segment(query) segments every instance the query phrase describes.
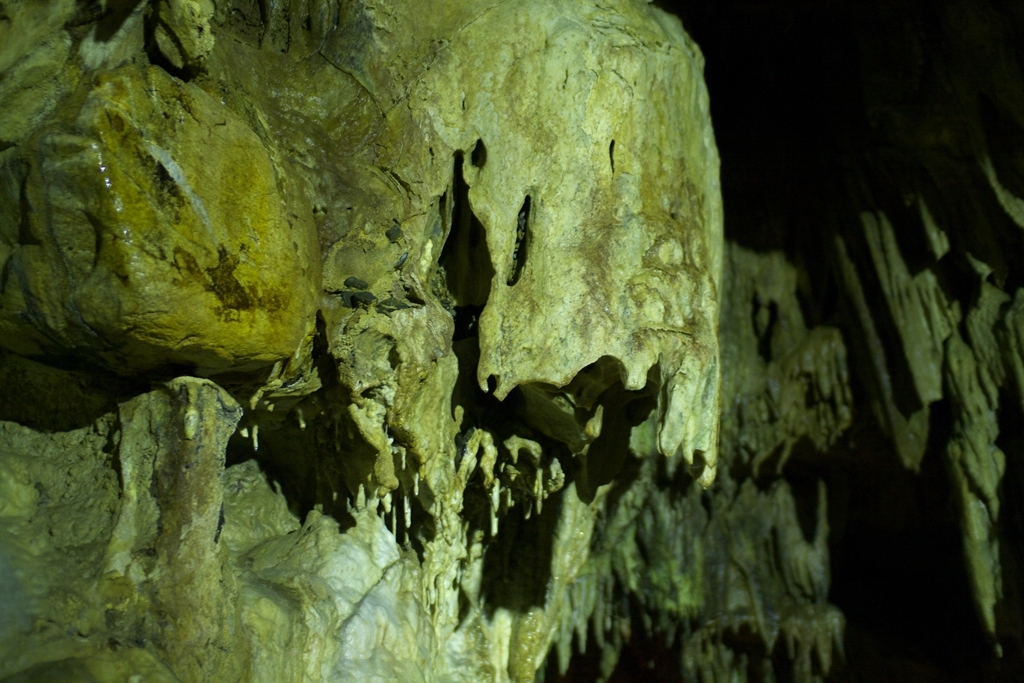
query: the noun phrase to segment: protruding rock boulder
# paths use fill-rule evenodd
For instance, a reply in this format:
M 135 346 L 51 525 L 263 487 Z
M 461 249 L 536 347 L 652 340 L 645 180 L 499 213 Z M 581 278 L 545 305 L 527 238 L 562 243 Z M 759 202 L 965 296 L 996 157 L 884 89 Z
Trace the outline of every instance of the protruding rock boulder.
M 160 68 L 131 66 L 98 75 L 63 119 L 37 133 L 19 153 L 2 156 L 4 221 L 0 228 L 5 275 L 0 302 L 0 345 L 25 355 L 84 356 L 122 374 L 174 364 L 189 367 L 202 374 L 253 370 L 290 357 L 312 327 L 320 275 L 311 218 L 287 212 L 279 188 L 278 172 L 261 138 L 226 107 L 198 87 L 173 78 Z

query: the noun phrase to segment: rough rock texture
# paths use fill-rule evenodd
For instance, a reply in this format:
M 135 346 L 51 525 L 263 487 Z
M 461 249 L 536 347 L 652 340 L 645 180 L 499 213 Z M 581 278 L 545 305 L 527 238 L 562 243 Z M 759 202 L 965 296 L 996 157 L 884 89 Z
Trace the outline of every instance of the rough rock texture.
M 4 154 L 4 289 L 0 312 L 0 329 L 5 347 L 26 355 L 74 355 L 90 357 L 119 372 L 149 370 L 170 364 L 190 364 L 209 372 L 251 370 L 289 357 L 312 327 L 318 267 L 311 215 L 287 215 L 272 160 L 256 134 L 203 90 L 172 78 L 162 68 L 130 66 L 85 77 L 65 115 Z
M 848 383 L 846 352 L 839 329 L 823 326 L 808 331 L 796 296 L 797 272 L 780 251 L 760 255 L 735 245 L 728 250 L 730 278 L 725 282 L 722 327 L 724 389 L 722 440 L 733 463 L 747 465 L 755 478 L 764 462 L 776 456 L 775 472 L 780 475 L 798 440 L 806 437 L 818 451 L 827 450 L 851 423 L 853 398 Z
M 828 459 L 815 459 L 799 444 L 792 449 L 785 476 L 797 491 L 800 480 L 818 475 L 828 482 L 834 580 L 830 597 L 847 615 L 848 680 L 1019 680 L 1024 673 L 1024 623 L 1021 596 L 1022 485 L 1018 318 L 1021 281 L 1024 120 L 1024 14 L 1019 3 L 982 0 L 896 2 L 840 3 L 814 9 L 789 1 L 774 7 L 705 9 L 689 3 L 680 13 L 709 59 L 708 79 L 720 148 L 728 235 L 750 249 L 781 249 L 796 266 L 797 296 L 806 321 L 838 327 L 848 349 L 853 412 L 846 436 L 821 440 L 833 444 Z M 729 447 L 730 403 L 723 412 L 723 450 Z M 838 410 L 816 417 L 823 434 Z M 765 103 L 754 118 L 741 113 L 754 102 Z M 723 335 L 723 379 L 731 363 Z
M 1024 405 L 1024 284 L 1015 273 L 1024 222 L 1020 147 L 1024 90 L 1014 36 L 1024 36 L 1024 14 L 981 0 L 956 0 L 936 9 L 868 2 L 841 23 L 859 39 L 865 131 L 851 124 L 801 159 L 802 179 L 819 192 L 792 207 L 738 202 L 727 243 L 704 56 L 678 18 L 641 0 L 496 2 L 155 0 L 133 4 L 56 2 L 0 5 L 0 603 L 0 681 L 463 681 L 624 680 L 666 658 L 672 681 L 856 680 L 864 650 L 858 608 L 835 586 L 850 558 L 845 541 L 867 519 L 909 529 L 915 481 L 943 481 L 961 552 L 947 559 L 977 615 L 962 632 L 985 642 L 984 672 L 1011 680 L 1021 656 L 1021 432 L 1007 416 Z M 904 26 L 910 48 L 887 46 L 876 26 Z M 792 13 L 770 36 L 789 36 L 800 24 Z M 910 668 L 882 670 L 866 681 L 908 677 Z M 757 145 L 786 144 L 748 125 Z M 796 234 L 818 201 L 828 208 Z M 737 39 L 716 44 L 721 65 Z M 941 504 L 915 514 L 940 519 Z
M 234 623 L 221 617 L 228 611 L 220 544 L 223 489 L 220 479 L 227 441 L 242 410 L 222 389 L 207 380 L 180 378 L 157 390 L 134 398 L 90 426 L 67 432 L 39 433 L 9 422 L 3 423 L 4 549 L 9 581 L 13 579 L 23 610 L 12 610 L 3 644 L 4 675 L 34 666 L 37 673 L 66 667 L 115 672 L 124 667 L 162 668 L 146 656 L 120 652 L 152 644 L 150 652 L 171 667 L 178 679 L 237 679 L 244 651 L 231 642 Z M 229 652 L 229 656 L 211 656 L 210 652 Z
M 32 569 L 25 551 L 10 556 L 12 585 L 28 596 L 3 642 L 21 655 L 4 659 L 3 676 L 49 666 L 101 670 L 113 652 L 140 648 L 182 680 L 531 680 L 566 629 L 583 628 L 601 600 L 572 611 L 566 599 L 578 586 L 612 482 L 628 459 L 640 458 L 710 485 L 716 474 L 719 414 L 718 301 L 723 255 L 721 202 L 701 54 L 676 19 L 644 4 L 499 3 L 271 6 L 185 2 L 85 15 L 68 5 L 60 23 L 21 9 L 17 20 L 33 40 L 6 44 L 4 92 L 22 96 L 32 73 L 48 83 L 49 99 L 25 95 L 2 153 L 3 286 L 0 313 L 6 377 L 29 376 L 28 402 L 75 385 L 81 405 L 65 418 L 14 424 L 4 462 L 26 468 L 30 444 L 94 434 L 98 444 L 83 450 L 98 474 L 83 473 L 76 490 L 108 513 L 106 527 L 93 523 L 83 585 L 61 587 L 92 606 L 89 613 L 32 603 L 53 591 L 19 583 Z M 40 523 L 32 511 L 35 474 L 11 480 L 10 528 Z M 31 618 L 75 627 L 64 652 L 26 645 L 43 637 Z M 254 462 L 223 468 L 249 447 L 282 485 L 273 493 Z M 630 430 L 642 423 L 655 434 L 644 451 L 629 455 Z M 147 379 L 185 372 L 221 381 L 182 377 L 140 394 Z M 99 476 L 118 483 L 104 495 L 88 481 Z M 114 370 L 122 380 L 90 381 L 101 370 Z M 51 371 L 22 357 L 77 369 Z M 12 401 L 5 417 L 24 415 Z
M 4 422 L 4 556 L 13 608 L 5 625 L 3 671 L 12 681 L 85 669 L 100 680 L 117 680 L 118 672 L 158 670 L 179 680 L 531 680 L 555 645 L 559 670 L 566 672 L 574 643 L 584 650 L 589 632 L 598 640 L 603 678 L 610 675 L 631 629 L 631 600 L 649 628 L 675 633 L 683 622 L 697 627 L 682 636 L 682 671 L 696 680 L 720 680 L 748 669 L 748 654 L 721 647 L 722 637 L 747 631 L 759 634 L 769 654 L 780 637 L 802 681 L 829 667 L 834 648 L 841 650 L 843 618 L 826 600 L 829 582 L 827 502 L 824 486 L 819 484 L 811 539 L 805 539 L 789 486 L 779 480 L 762 493 L 749 478 L 737 484 L 729 473 L 750 468 L 749 458 L 730 452 L 709 503 L 698 482 L 658 451 L 658 411 L 632 429 L 620 486 L 602 485 L 591 503 L 583 502 L 555 459 L 542 469 L 544 452 L 536 441 L 514 436 L 499 445 L 481 428 L 467 441 L 449 491 L 428 490 L 430 479 L 414 480 L 408 497 L 370 501 L 361 489 L 340 531 L 338 522 L 312 509 L 301 524 L 253 460 L 224 469 L 225 443 L 243 411 L 227 393 L 208 380 L 181 378 L 127 401 L 86 428 L 47 434 Z M 842 342 L 834 339 L 819 366 L 804 365 L 811 374 L 838 371 L 831 394 L 797 376 L 805 416 L 755 431 L 737 425 L 733 442 L 787 443 L 806 435 L 823 403 L 842 415 L 847 390 Z M 723 340 L 761 379 L 725 377 L 726 397 L 742 405 L 772 400 L 765 380 L 776 371 L 757 354 L 756 318 L 734 314 L 730 304 L 747 298 L 727 295 Z M 782 315 L 794 322 L 792 270 L 776 253 L 762 258 L 731 245 L 727 264 L 753 260 L 757 267 L 729 278 L 744 295 L 759 280 L 775 296 Z M 446 537 L 421 535 L 413 546 L 397 537 L 413 532 L 410 497 L 418 515 L 429 514 L 414 488 L 461 508 L 468 524 Z M 827 328 L 808 333 L 801 325 L 792 336 L 778 335 L 774 349 L 780 359 L 807 353 L 808 339 L 833 338 Z M 54 586 L 46 564 L 73 562 L 81 581 Z M 428 573 L 454 565 L 454 586 Z M 503 511 L 520 500 L 529 521 Z M 759 670 L 772 671 L 771 658 L 757 659 Z M 465 556 L 449 559 L 462 542 Z M 474 528 L 489 513 L 492 524 Z
M 874 377 L 882 423 L 888 427 L 904 466 L 917 470 L 924 455 L 929 432 L 929 406 L 948 393 L 953 420 L 945 452 L 962 523 L 963 543 L 975 602 L 985 630 L 996 635 L 995 605 L 1003 597 L 998 532 L 1000 483 L 1006 469 L 1006 456 L 997 444 L 1000 388 L 1008 382 L 1003 357 L 1012 362 L 1014 352 L 1006 319 L 1013 325 L 1013 316 L 1004 312 L 1011 297 L 988 280 L 993 270 L 967 253 L 968 263 L 975 273 L 977 293 L 972 309 L 964 317 L 959 300 L 949 301 L 932 269 L 924 269 L 911 279 L 887 216 L 862 213 L 865 240 L 891 316 L 887 321 L 895 327 L 912 381 L 911 387 L 918 409 L 909 415 L 896 402 L 896 394 L 874 318 L 879 314 L 868 309 L 859 276 L 842 239 L 837 237 L 837 252 L 848 293 L 853 300 L 874 365 Z M 919 199 L 922 219 L 933 234 L 944 234 L 931 220 L 923 199 Z

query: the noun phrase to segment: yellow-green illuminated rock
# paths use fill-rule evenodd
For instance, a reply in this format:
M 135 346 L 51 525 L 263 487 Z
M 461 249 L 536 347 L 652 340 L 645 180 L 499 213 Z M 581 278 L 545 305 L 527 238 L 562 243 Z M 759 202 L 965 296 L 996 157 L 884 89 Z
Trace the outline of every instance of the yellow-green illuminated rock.
M 36 3 L 29 0 L 5 3 L 0 28 L 0 105 L 0 149 L 10 144 L 19 142 L 44 121 L 60 100 L 74 84 L 78 75 L 76 67 L 66 68 L 72 43 L 65 26 L 75 13 L 75 3 L 67 0 L 49 3 Z M 0 250 L 0 263 L 4 254 Z
M 538 383 L 563 387 L 586 367 L 608 356 L 620 364 L 619 378 L 627 391 L 644 389 L 652 365 L 662 388 L 660 450 L 670 456 L 680 452 L 690 462 L 697 452 L 705 465 L 704 484 L 714 479 L 718 400 L 717 288 L 722 262 L 721 209 L 717 177 L 718 158 L 710 128 L 707 93 L 700 76 L 704 58 L 676 20 L 628 2 L 614 9 L 557 3 L 530 7 L 501 6 L 482 15 L 472 31 L 461 31 L 450 43 L 449 70 L 434 68 L 413 91 L 450 147 L 466 151 L 463 171 L 470 206 L 484 228 L 493 275 L 480 323 L 481 355 L 476 377 L 483 388 L 493 374 L 495 396 L 503 399 L 515 386 Z M 504 36 L 500 46 L 484 47 L 498 34 Z
M 194 86 L 177 81 L 158 68 L 126 67 L 96 76 L 65 128 L 46 127 L 16 154 L 5 154 L 3 172 L 16 181 L 7 185 L 3 203 L 21 210 L 6 213 L 6 283 L 0 304 L 0 328 L 3 346 L 26 355 L 72 355 L 89 358 L 123 373 L 174 364 L 190 366 L 203 373 L 255 369 L 290 357 L 311 328 L 319 276 L 310 219 L 285 210 L 272 160 L 259 138 L 224 106 Z
M 797 298 L 797 271 L 780 252 L 757 254 L 730 242 L 725 250 L 730 277 L 724 286 L 721 344 L 727 369 L 723 378 L 723 443 L 727 444 L 729 461 L 748 463 L 756 477 L 763 463 L 776 455 L 775 472 L 781 474 L 798 440 L 808 439 L 820 453 L 832 445 L 851 424 L 853 399 L 847 367 L 846 348 L 839 330 L 823 326 L 808 331 Z
M 159 49 L 172 65 L 180 69 L 186 66 L 193 67 L 199 66 L 213 48 L 215 40 L 210 23 L 215 8 L 212 0 L 164 0 L 156 4 L 156 25 L 154 31 L 154 38 Z
M 0 298 L 0 380 L 23 377 L 33 405 L 65 382 L 77 407 L 61 420 L 34 419 L 1 400 L 9 444 L 0 573 L 16 598 L 0 646 L 20 653 L 0 676 L 88 675 L 110 681 L 127 671 L 192 681 L 534 681 L 553 651 L 561 669 L 594 638 L 607 678 L 635 623 L 630 604 L 666 633 L 690 622 L 680 665 L 737 674 L 741 660 L 719 644 L 727 631 L 756 633 L 768 651 L 785 635 L 807 677 L 813 652 L 826 670 L 843 619 L 828 603 L 827 493 L 819 488 L 812 538 L 802 537 L 793 494 L 782 481 L 763 490 L 729 473 L 803 437 L 825 449 L 850 421 L 845 349 L 835 329 L 807 330 L 795 304 L 796 273 L 779 254 L 763 258 L 723 244 L 718 164 L 700 51 L 676 19 L 644 2 L 393 2 L 335 5 L 160 0 L 124 13 L 118 26 L 85 23 L 66 37 L 78 72 L 55 68 L 71 86 L 0 154 L 0 256 L 7 277 Z M 38 492 L 77 458 L 82 473 L 52 538 L 39 533 Z M 57 541 L 74 534 L 76 514 L 91 525 L 87 551 L 68 562 L 82 579 L 65 584 L 47 567 L 68 550 Z M 735 373 L 725 385 L 731 409 L 777 413 L 760 426 L 728 414 L 729 446 L 719 449 L 720 375 L 727 356 Z M 769 363 L 756 354 L 762 331 L 748 313 L 754 292 L 781 310 Z M 723 288 L 723 268 L 756 271 L 732 289 Z M 726 308 L 719 356 L 719 300 Z

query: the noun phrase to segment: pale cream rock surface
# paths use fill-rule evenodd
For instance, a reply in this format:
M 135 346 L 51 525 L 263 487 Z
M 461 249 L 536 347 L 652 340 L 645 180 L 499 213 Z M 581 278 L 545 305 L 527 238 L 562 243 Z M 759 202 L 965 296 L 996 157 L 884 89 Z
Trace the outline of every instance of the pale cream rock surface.
M 555 3 L 530 9 L 499 6 L 479 18 L 479 30 L 460 33 L 450 47 L 464 62 L 434 88 L 435 92 L 462 93 L 463 99 L 427 96 L 429 77 L 413 95 L 429 101 L 428 110 L 452 148 L 469 148 L 477 137 L 487 153 L 479 165 L 462 166 L 472 208 L 485 228 L 494 274 L 480 324 L 481 359 L 476 375 L 483 388 L 493 374 L 495 396 L 503 399 L 516 385 L 536 383 L 564 386 L 582 369 L 606 356 L 618 360 L 625 389 L 643 389 L 651 366 L 658 365 L 658 382 L 666 388 L 660 449 L 669 456 L 680 450 L 689 462 L 701 450 L 711 480 L 715 462 L 718 400 L 716 306 L 722 255 L 720 195 L 716 180 L 718 160 L 710 127 L 707 93 L 698 75 L 704 63 L 697 46 L 683 34 L 677 22 L 637 4 L 623 4 L 619 11 Z M 506 43 L 496 50 L 484 45 L 504 25 Z M 475 88 L 465 88 L 467 69 L 486 76 Z
M 719 400 L 718 303 L 724 257 L 718 165 L 699 50 L 676 19 L 643 2 L 405 3 L 248 7 L 167 0 L 155 3 L 147 40 L 175 75 L 128 54 L 138 38 L 131 14 L 104 48 L 86 28 L 74 34 L 84 71 L 52 121 L 27 131 L 3 154 L 2 255 L 18 285 L 5 288 L 0 315 L 6 347 L 31 356 L 71 355 L 133 375 L 179 363 L 223 383 L 190 377 L 94 400 L 109 411 L 85 431 L 103 493 L 107 514 L 82 588 L 93 610 L 80 638 L 65 635 L 77 611 L 28 603 L 4 647 L 24 647 L 25 658 L 4 673 L 18 676 L 36 666 L 100 667 L 111 640 L 140 653 L 116 665 L 144 668 L 153 657 L 181 680 L 532 681 L 554 644 L 561 659 L 592 627 L 612 667 L 630 619 L 617 611 L 616 580 L 654 606 L 684 584 L 674 615 L 697 615 L 716 587 L 686 577 L 716 572 L 663 557 L 649 586 L 634 545 L 598 546 L 612 515 L 620 535 L 641 513 L 658 524 L 699 523 L 699 491 L 716 477 Z M 820 541 L 792 573 L 793 604 L 821 599 Z M 696 482 L 682 504 L 656 492 L 659 470 Z M 614 510 L 606 507 L 620 469 L 642 467 L 645 474 Z M 47 636 L 24 625 L 49 608 L 66 652 L 42 647 Z M 12 519 L 28 524 L 35 488 L 22 476 Z M 776 526 L 792 524 L 782 494 L 765 500 Z M 78 438 L 64 431 L 19 433 L 21 441 Z M 253 462 L 224 467 L 252 453 L 280 484 L 274 487 Z M 665 547 L 700 545 L 696 528 Z M 237 372 L 265 373 L 236 383 Z
M 548 662 L 565 672 L 573 654 L 596 642 L 605 679 L 638 627 L 678 645 L 684 676 L 703 681 L 775 677 L 773 661 L 730 647 L 738 635 L 790 660 L 795 680 L 818 680 L 841 649 L 843 617 L 829 602 L 828 493 L 821 484 L 801 493 L 780 478 L 833 445 L 852 420 L 845 342 L 835 328 L 808 328 L 797 299 L 798 271 L 782 257 L 722 244 L 717 165 L 700 52 L 675 20 L 644 2 L 223 2 L 159 0 L 138 5 L 6 2 L 0 22 L 0 374 L 4 422 L 0 427 L 0 677 L 14 681 L 54 678 L 277 681 L 329 680 L 532 681 Z M 906 190 L 901 199 L 921 220 L 920 253 L 900 253 L 905 235 L 874 205 L 834 242 L 839 277 L 866 347 L 871 399 L 904 467 L 916 471 L 926 454 L 934 404 L 946 400 L 951 418 L 944 452 L 960 514 L 966 565 L 982 626 L 998 639 L 1004 591 L 1007 459 L 997 420 L 1011 380 L 1024 396 L 1024 295 L 1008 296 L 997 253 L 973 256 L 940 203 Z M 980 184 L 1013 232 L 1022 212 L 1002 150 L 977 151 Z M 1009 63 L 967 45 L 983 81 Z M 990 82 L 986 94 L 1018 113 L 1021 91 Z M 945 122 L 913 127 L 923 150 L 948 133 Z M 970 286 L 948 287 L 954 261 Z
M 709 621 L 685 640 L 683 666 L 696 675 L 731 676 L 747 668 L 743 657 L 713 645 L 725 630 L 753 629 L 769 647 L 783 637 L 798 672 L 810 681 L 812 657 L 827 668 L 842 634 L 842 616 L 826 602 L 828 574 L 826 494 L 820 486 L 813 539 L 804 540 L 789 489 L 783 482 L 762 493 L 750 480 L 739 486 L 724 471 L 707 510 L 696 481 L 685 496 L 660 488 L 658 472 L 671 463 L 658 453 L 658 411 L 631 432 L 630 450 L 641 471 L 610 511 L 605 486 L 590 504 L 580 501 L 571 484 L 560 499 L 538 510 L 524 499 L 513 510 L 533 509 L 541 543 L 550 542 L 551 554 L 533 558 L 551 567 L 540 604 L 522 611 L 514 600 L 488 611 L 484 580 L 486 529 L 467 533 L 460 518 L 465 490 L 476 467 L 503 496 L 510 487 L 498 484 L 502 466 L 544 462 L 544 450 L 531 438 L 508 438 L 500 454 L 492 437 L 476 431 L 456 471 L 426 472 L 420 493 L 447 475 L 450 485 L 433 493 L 443 532 L 425 545 L 424 562 L 394 534 L 395 520 L 364 494 L 342 534 L 336 521 L 313 510 L 302 525 L 252 461 L 223 470 L 222 454 L 241 409 L 210 381 L 182 378 L 121 405 L 118 418 L 108 417 L 90 428 L 48 436 L 5 424 L 34 451 L 2 450 L 13 488 L 3 494 L 11 519 L 27 520 L 39 502 L 28 466 L 49 477 L 67 466 L 25 458 L 45 443 L 61 444 L 49 458 L 90 458 L 97 475 L 76 481 L 77 495 L 96 515 L 94 481 L 108 481 L 106 523 L 91 526 L 101 537 L 92 566 L 105 568 L 92 604 L 114 611 L 113 637 L 159 632 L 147 615 L 160 603 L 193 605 L 194 614 L 175 618 L 175 629 L 163 632 L 162 647 L 106 652 L 112 628 L 94 623 L 78 626 L 86 637 L 36 654 L 17 674 L 87 670 L 100 680 L 116 680 L 119 671 L 147 672 L 165 661 L 180 681 L 205 679 L 179 647 L 197 648 L 192 633 L 223 639 L 222 624 L 236 624 L 231 648 L 205 655 L 202 670 L 247 680 L 530 680 L 553 644 L 563 671 L 573 647 L 581 647 L 591 629 L 601 649 L 604 675 L 609 675 L 632 622 L 616 596 L 616 583 L 634 594 L 664 628 L 683 617 Z M 761 291 L 771 291 L 784 308 L 792 299 L 794 282 L 785 263 L 774 255 L 763 258 Z M 723 320 L 743 322 L 723 328 L 724 346 L 757 355 L 757 332 L 751 317 L 734 315 L 727 307 Z M 776 334 L 774 353 L 784 359 L 806 337 Z M 59 602 L 48 614 L 61 626 L 77 615 Z M 119 425 L 113 457 L 106 451 L 111 424 Z M 465 591 L 469 611 L 459 620 L 457 591 Z M 511 551 L 529 555 L 536 544 L 517 542 Z M 730 264 L 755 257 L 734 247 Z M 42 540 L 41 551 L 54 553 L 45 534 L 25 534 Z M 764 588 L 756 594 L 745 589 L 744 576 Z M 60 525 L 77 524 L 78 516 L 58 514 Z M 189 596 L 171 597 L 179 585 L 189 585 Z M 523 523 L 503 514 L 504 528 Z M 23 602 L 26 617 L 41 608 Z M 160 544 L 181 540 L 175 553 Z M 171 535 L 156 533 L 159 525 L 171 525 Z M 211 610 L 232 618 L 208 620 Z M 62 525 L 55 538 L 75 532 Z M 19 645 L 41 637 L 29 632 Z M 777 553 L 769 539 L 782 538 Z M 121 486 L 112 464 L 119 462 Z M 796 320 L 791 310 L 780 317 Z

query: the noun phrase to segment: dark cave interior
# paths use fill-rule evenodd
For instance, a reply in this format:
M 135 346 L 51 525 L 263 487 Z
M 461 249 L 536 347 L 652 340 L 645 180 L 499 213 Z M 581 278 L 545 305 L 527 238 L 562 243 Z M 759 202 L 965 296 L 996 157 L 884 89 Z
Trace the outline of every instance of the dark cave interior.
M 1024 190 L 1020 67 L 1024 66 L 1024 3 L 1007 0 L 769 2 L 754 0 L 708 3 L 660 0 L 655 4 L 675 14 L 702 49 L 721 168 L 726 238 L 758 251 L 781 250 L 799 269 L 798 297 L 808 323 L 838 326 L 853 349 L 850 368 L 856 408 L 853 427 L 826 454 L 796 453 L 782 474 L 798 494 L 822 478 L 828 485 L 832 585 L 829 597 L 847 616 L 845 660 L 825 678 L 831 681 L 1024 681 L 1018 566 L 1023 528 L 1020 498 L 1024 476 L 1019 459 L 1024 437 L 1021 419 L 1008 408 L 1000 412 L 1000 445 L 1008 455 L 1004 491 L 1009 509 L 1003 519 L 1004 565 L 1008 607 L 1001 612 L 1001 658 L 982 629 L 972 602 L 956 511 L 942 453 L 952 421 L 947 398 L 932 406 L 928 444 L 918 473 L 904 468 L 872 410 L 867 351 L 857 348 L 857 318 L 844 298 L 832 245 L 837 234 L 856 244 L 857 214 L 863 210 L 884 210 L 893 218 L 897 239 L 913 272 L 935 264 L 920 236 L 921 221 L 908 206 L 917 193 L 940 212 L 953 243 L 940 277 L 946 295 L 968 307 L 979 296 L 963 254 L 969 252 L 994 266 L 994 280 L 1009 292 L 1021 284 L 1024 234 L 998 209 L 976 160 L 979 147 L 988 148 L 1008 187 Z M 672 646 L 637 625 L 612 680 L 681 681 Z M 547 680 L 591 680 L 597 671 L 595 657 L 577 654 L 565 678 L 549 665 Z M 777 676 L 785 681 L 785 657 L 774 656 Z

